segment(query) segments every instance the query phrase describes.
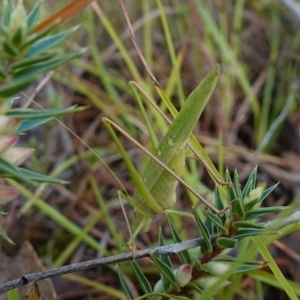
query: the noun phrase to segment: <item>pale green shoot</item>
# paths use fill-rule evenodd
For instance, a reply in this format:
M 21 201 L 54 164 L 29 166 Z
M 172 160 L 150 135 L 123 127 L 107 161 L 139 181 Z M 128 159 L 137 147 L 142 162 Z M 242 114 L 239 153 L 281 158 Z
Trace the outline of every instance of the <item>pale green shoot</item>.
M 144 229 L 148 229 L 149 224 L 151 219 L 154 215 L 172 207 L 176 202 L 175 192 L 178 181 L 183 182 L 180 177 L 185 164 L 185 148 L 193 129 L 197 122 L 213 91 L 217 82 L 219 70 L 219 66 L 215 66 L 207 75 L 190 95 L 176 118 L 163 139 L 156 149 L 154 155 L 140 145 L 131 138 L 129 138 L 147 153 L 151 158 L 141 176 L 136 170 L 122 145 L 116 135 L 112 127 L 113 126 L 124 134 L 126 134 L 123 130 L 107 118 L 103 119 L 104 124 L 116 143 L 129 171 L 136 190 L 133 200 L 128 200 L 135 210 L 138 222 L 144 221 L 145 225 Z M 220 212 L 216 208 L 195 192 L 202 202 L 203 202 L 213 211 L 217 213 Z

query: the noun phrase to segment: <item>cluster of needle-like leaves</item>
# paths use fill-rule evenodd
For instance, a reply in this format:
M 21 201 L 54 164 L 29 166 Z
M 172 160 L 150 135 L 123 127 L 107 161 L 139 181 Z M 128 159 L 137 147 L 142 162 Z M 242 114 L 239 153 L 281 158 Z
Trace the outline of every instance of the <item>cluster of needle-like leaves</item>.
M 186 251 L 182 251 L 180 255 L 183 262 L 181 266 L 173 266 L 169 256 L 163 255 L 157 257 L 153 255 L 152 259 L 161 274 L 161 278 L 156 284 L 153 289 L 139 266 L 136 262 L 132 262 L 131 266 L 144 294 L 149 299 L 157 300 L 162 299 L 201 299 L 201 295 L 208 289 L 217 284 L 215 290 L 216 293 L 223 287 L 231 283 L 226 279 L 218 283 L 219 278 L 226 272 L 230 274 L 248 271 L 262 266 L 261 262 L 249 261 L 239 263 L 238 267 L 231 270 L 235 262 L 235 258 L 230 256 L 225 255 L 228 251 L 236 246 L 238 242 L 245 238 L 258 235 L 271 234 L 275 232 L 263 223 L 255 223 L 254 220 L 271 213 L 275 213 L 285 209 L 282 207 L 273 207 L 267 208 L 261 207 L 262 203 L 277 185 L 275 185 L 263 191 L 263 187 L 257 187 L 256 182 L 257 168 L 255 168 L 251 174 L 243 190 L 240 186 L 238 172 L 235 170 L 233 182 L 228 172 L 226 178 L 229 184 L 227 188 L 228 202 L 227 210 L 224 205 L 217 187 L 215 197 L 215 204 L 221 212 L 220 216 L 208 210 L 202 210 L 194 209 L 193 213 L 201 234 L 204 240 L 204 244 L 195 251 L 193 255 Z M 133 296 L 119 268 L 118 273 L 123 287 L 126 294 L 127 299 L 133 299 Z M 169 225 L 174 243 L 182 242 L 178 232 L 169 218 Z M 159 244 L 163 246 L 164 242 L 161 232 L 159 238 Z M 214 240 L 211 239 L 214 234 Z
M 2 14 L 0 22 L 0 179 L 9 178 L 33 184 L 35 181 L 60 183 L 64 181 L 43 175 L 18 167 L 24 161 L 33 153 L 34 149 L 15 146 L 17 142 L 19 134 L 43 124 L 57 117 L 78 111 L 84 109 L 71 107 L 64 109 L 37 110 L 29 109 L 13 109 L 12 106 L 14 100 L 14 96 L 37 79 L 39 75 L 60 65 L 79 55 L 83 51 L 79 51 L 69 54 L 64 54 L 61 47 L 55 47 L 66 38 L 72 32 L 77 28 L 70 29 L 53 35 L 52 31 L 57 27 L 57 23 L 53 23 L 39 31 L 35 29 L 39 21 L 39 13 L 42 5 L 42 1 L 38 1 L 35 6 L 28 15 L 22 1 L 19 1 L 16 6 L 12 0 L 4 0 L 2 4 Z M 18 194 L 18 191 L 5 185 L 3 180 L 1 180 L 0 189 L 0 203 L 6 202 Z M 0 229 L 0 236 L 9 241 L 10 241 L 1 228 Z
M 21 1 L 15 6 L 12 0 L 4 0 L 2 6 L 2 16 L 0 26 L 0 100 L 4 100 L 16 94 L 32 83 L 39 75 L 60 65 L 79 55 L 82 51 L 75 52 L 70 54 L 63 54 L 62 49 L 55 47 L 77 28 L 72 28 L 68 30 L 54 34 L 52 34 L 53 30 L 57 27 L 57 23 L 53 23 L 41 30 L 36 31 L 36 27 L 39 21 L 39 13 L 43 1 L 39 1 L 28 15 Z

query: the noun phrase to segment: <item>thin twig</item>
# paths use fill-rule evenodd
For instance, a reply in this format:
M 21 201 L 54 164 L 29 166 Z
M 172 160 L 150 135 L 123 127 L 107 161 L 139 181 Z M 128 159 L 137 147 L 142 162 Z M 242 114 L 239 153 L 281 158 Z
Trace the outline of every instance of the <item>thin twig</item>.
M 152 254 L 156 254 L 173 255 L 182 251 L 192 248 L 198 247 L 204 244 L 204 238 L 196 238 L 183 242 L 170 245 L 163 246 L 150 249 L 146 249 L 103 258 L 88 261 L 65 266 L 51 270 L 35 273 L 24 275 L 20 278 L 0 285 L 0 294 L 4 293 L 15 288 L 34 282 L 44 279 L 62 275 L 80 271 L 85 270 L 92 268 L 120 262 L 125 261 L 146 257 L 148 257 Z M 215 242 L 217 236 L 213 235 L 211 238 L 211 242 Z

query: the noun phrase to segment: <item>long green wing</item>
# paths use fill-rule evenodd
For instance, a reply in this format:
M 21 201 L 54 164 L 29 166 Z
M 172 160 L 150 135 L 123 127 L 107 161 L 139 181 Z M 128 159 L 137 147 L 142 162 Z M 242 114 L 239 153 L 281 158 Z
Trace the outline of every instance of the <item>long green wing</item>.
M 157 148 L 155 154 L 161 162 L 171 167 L 174 171 L 180 175 L 180 171 L 176 164 L 180 164 L 183 167 L 182 159 L 184 162 L 184 149 L 188 139 L 211 95 L 217 83 L 219 70 L 219 66 L 216 66 L 210 71 L 197 87 L 190 95 L 176 118 L 165 136 Z M 177 183 L 176 179 L 171 180 L 171 175 L 169 174 L 168 180 L 165 180 L 166 173 L 162 167 L 157 164 L 154 160 L 150 160 L 142 174 L 142 178 L 150 192 L 157 197 L 156 200 L 162 207 L 166 208 L 173 206 L 168 204 L 170 196 L 172 198 Z M 142 201 L 137 190 L 135 197 L 136 202 Z M 167 181 L 169 181 L 169 187 L 167 182 Z

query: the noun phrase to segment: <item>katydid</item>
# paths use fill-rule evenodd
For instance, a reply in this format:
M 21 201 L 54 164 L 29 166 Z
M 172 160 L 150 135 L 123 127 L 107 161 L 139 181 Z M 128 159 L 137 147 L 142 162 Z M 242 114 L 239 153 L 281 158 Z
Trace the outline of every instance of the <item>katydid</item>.
M 125 16 L 128 27 L 131 37 L 132 41 L 139 56 L 155 88 L 158 93 L 171 114 L 172 114 L 173 118 L 176 118 L 178 114 L 177 110 L 169 99 L 152 72 L 136 40 L 132 26 L 130 21 L 129 16 L 124 3 L 124 0 L 119 0 L 120 3 Z M 190 148 L 203 164 L 215 182 L 220 185 L 220 192 L 224 199 L 228 198 L 227 197 L 227 191 L 221 186 L 229 184 L 224 182 L 221 177 L 219 173 L 205 152 L 202 147 L 193 134 L 191 134 L 188 144 Z M 146 97 L 148 100 L 150 98 Z M 138 85 L 135 86 L 138 87 Z
M 148 230 L 151 219 L 153 216 L 170 208 L 175 204 L 176 200 L 175 192 L 179 178 L 183 170 L 185 163 L 185 150 L 187 142 L 193 130 L 216 85 L 219 71 L 219 67 L 217 66 L 210 71 L 195 90 L 190 95 L 163 139 L 158 146 L 154 154 L 140 176 L 130 160 L 125 150 L 116 135 L 111 126 L 112 122 L 103 117 L 103 122 L 116 143 L 123 158 L 127 166 L 136 189 L 133 200 L 127 199 L 130 204 L 134 207 L 138 221 L 144 224 L 144 230 Z M 206 202 L 205 204 L 209 206 L 213 211 L 218 212 L 212 205 Z M 115 124 L 114 127 L 121 131 Z

